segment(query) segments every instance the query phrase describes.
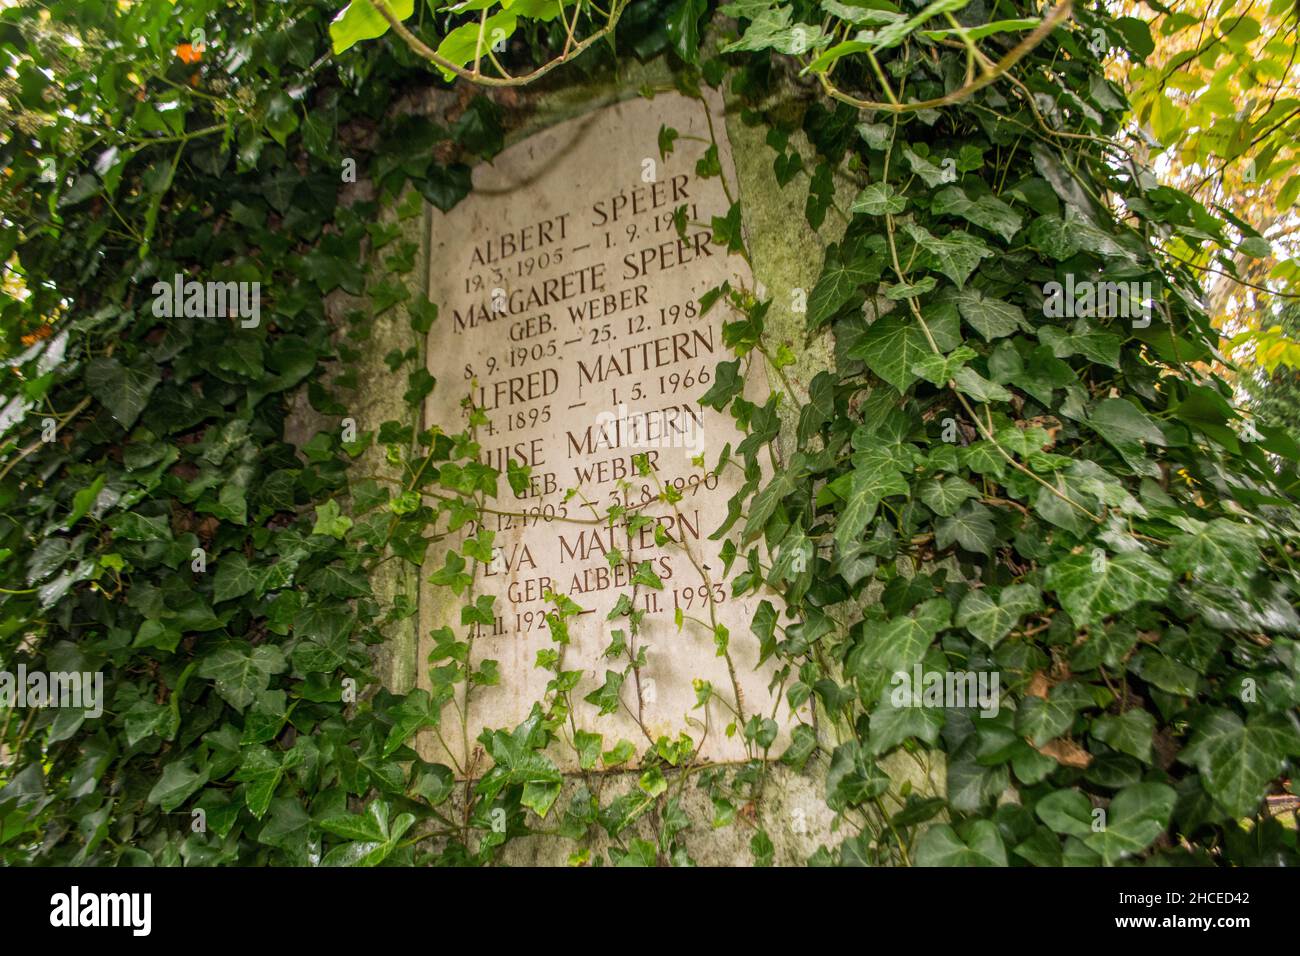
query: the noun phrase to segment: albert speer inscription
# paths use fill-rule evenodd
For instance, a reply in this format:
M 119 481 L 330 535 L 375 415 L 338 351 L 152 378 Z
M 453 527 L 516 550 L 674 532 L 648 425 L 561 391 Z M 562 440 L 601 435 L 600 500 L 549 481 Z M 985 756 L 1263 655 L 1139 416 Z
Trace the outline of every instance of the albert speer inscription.
M 711 217 L 726 214 L 729 203 L 719 178 L 696 175 L 711 137 L 705 104 L 674 93 L 612 105 L 531 136 L 474 170 L 474 192 L 448 214 L 433 213 L 429 298 L 440 307 L 428 348 L 428 368 L 438 381 L 426 407 L 426 421 L 453 432 L 465 428 L 467 397 L 490 421 L 478 429 L 481 459 L 503 474 L 482 525 L 495 533 L 493 561 L 479 568 L 474 591 L 495 596 L 495 624 L 477 626 L 471 664 L 497 660 L 501 683 L 473 689 L 469 719 L 469 747 L 484 726 L 514 728 L 543 696 L 551 674 L 535 665 L 539 649 L 556 647 L 546 629 L 547 592 L 565 595 L 584 610 L 570 622 L 563 667 L 586 675 L 574 695 L 577 727 L 602 733 L 607 750 L 624 738 L 643 748 L 647 738 L 688 732 L 709 760 L 742 759 L 742 734 L 725 735 L 733 714 L 717 701 L 697 710 L 693 679 L 707 680 L 733 704 L 732 681 L 707 623 L 712 592 L 719 622 L 737 637 L 730 642 L 746 713 L 771 712 L 769 673 L 756 671 L 757 648 L 748 631 L 759 597 L 732 598 L 713 534 L 741 480 L 739 470 L 711 471 L 724 444 L 741 440 L 731 418 L 699 404 L 719 361 L 733 358 L 722 342 L 723 305 L 702 316 L 698 297 L 724 280 L 753 284 L 743 259 L 709 243 Z M 633 595 L 644 617 L 637 645 L 647 647 L 647 664 L 622 687 L 623 709 L 603 717 L 580 699 L 623 664 L 603 658 L 613 628 L 627 629 L 627 619 L 606 621 L 620 595 Z M 421 605 L 422 666 L 435 628 L 450 626 L 463 640 L 459 599 L 426 589 Z M 709 105 L 723 171 L 733 169 L 719 99 Z M 447 707 L 442 737 L 464 767 L 458 711 Z M 653 519 L 638 528 L 602 520 L 612 505 Z M 510 461 L 531 468 L 526 489 L 516 495 L 505 479 Z M 661 125 L 679 130 L 673 154 L 661 159 L 657 143 Z M 644 561 L 662 582 L 660 590 L 631 580 Z M 674 211 L 684 205 L 690 224 L 683 239 L 674 225 Z M 681 493 L 675 505 L 658 500 L 659 482 Z M 567 770 L 577 766 L 571 747 L 553 756 Z M 428 738 L 421 743 L 426 756 L 438 758 L 443 744 Z M 643 454 L 657 477 L 642 476 L 632 458 Z M 428 571 L 442 567 L 445 552 L 431 548 Z

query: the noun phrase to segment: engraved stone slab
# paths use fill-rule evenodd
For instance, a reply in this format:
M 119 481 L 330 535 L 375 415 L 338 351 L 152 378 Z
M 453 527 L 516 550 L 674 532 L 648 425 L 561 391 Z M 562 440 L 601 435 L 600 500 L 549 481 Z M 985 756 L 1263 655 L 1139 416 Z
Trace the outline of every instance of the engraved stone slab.
M 731 654 L 745 716 L 773 713 L 768 670 L 756 671 L 758 641 L 748 633 L 760 597 L 732 598 L 713 533 L 725 520 L 728 501 L 743 481 L 739 467 L 713 472 L 723 447 L 742 440 L 731 418 L 699 404 L 721 361 L 735 358 L 722 342 L 721 324 L 736 317 L 721 303 L 702 315 L 698 298 L 722 282 L 753 286 L 745 260 L 710 242 L 710 222 L 731 206 L 721 179 L 696 171 L 715 135 L 724 176 L 733 168 L 718 96 L 704 103 L 673 93 L 622 102 L 538 132 L 475 169 L 473 193 L 447 214 L 432 212 L 430 298 L 440 309 L 429 339 L 428 368 L 438 382 L 426 406 L 426 423 L 456 434 L 467 426 L 467 398 L 490 422 L 478 427 L 479 458 L 501 472 L 497 498 L 486 498 L 483 528 L 494 532 L 492 561 L 476 568 L 473 595 L 494 595 L 494 626 L 475 626 L 470 664 L 496 660 L 501 682 L 473 689 L 469 706 L 468 749 L 484 726 L 514 728 L 545 693 L 550 673 L 536 666 L 539 650 L 558 649 L 547 626 L 548 592 L 564 595 L 583 609 L 569 624 L 562 666 L 585 675 L 574 693 L 573 727 L 601 733 L 606 751 L 625 738 L 642 751 L 650 738 L 687 732 L 708 760 L 744 759 L 742 734 L 725 732 L 736 716 L 718 700 L 698 709 L 694 680 L 706 680 L 734 708 L 735 686 L 725 658 L 718 654 L 712 617 L 732 634 Z M 606 620 L 622 595 L 645 615 L 634 648 L 646 647 L 647 662 L 622 685 L 620 709 L 603 717 L 583 698 L 628 661 L 603 657 L 617 628 L 630 638 L 627 617 Z M 464 598 L 426 584 L 421 600 L 422 672 L 434 629 L 447 626 L 463 641 L 471 631 L 459 618 Z M 447 706 L 441 736 L 458 764 L 466 767 L 458 709 Z M 531 469 L 525 486 L 517 494 L 505 480 L 511 463 Z M 679 131 L 671 155 L 660 157 L 658 134 L 665 126 Z M 420 741 L 425 757 L 445 760 L 443 744 L 431 734 Z M 578 766 L 573 747 L 554 748 L 552 756 L 567 771 Z M 444 566 L 445 548 L 431 547 L 425 576 Z M 765 398 L 757 369 L 746 386 L 750 400 Z M 679 237 L 673 212 L 685 206 L 686 238 Z M 605 515 L 612 505 L 625 509 L 611 527 Z M 672 488 L 678 501 L 661 501 L 661 489 Z M 480 530 L 472 521 L 453 540 Z M 639 473 L 642 455 L 653 474 Z

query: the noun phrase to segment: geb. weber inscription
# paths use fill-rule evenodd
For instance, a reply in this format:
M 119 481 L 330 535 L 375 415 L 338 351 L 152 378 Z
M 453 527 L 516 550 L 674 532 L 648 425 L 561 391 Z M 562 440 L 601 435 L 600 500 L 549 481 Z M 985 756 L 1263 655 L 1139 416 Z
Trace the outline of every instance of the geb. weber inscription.
M 471 642 L 469 669 L 495 668 L 496 682 L 474 687 L 444 712 L 442 733 L 421 738 L 422 752 L 476 775 L 474 739 L 483 728 L 514 728 L 547 693 L 555 673 L 537 665 L 560 653 L 564 672 L 582 671 L 562 733 L 597 732 L 608 751 L 625 739 L 637 747 L 686 732 L 704 760 L 744 759 L 746 752 L 738 719 L 774 706 L 749 628 L 760 596 L 732 597 L 713 532 L 726 520 L 727 503 L 744 480 L 739 470 L 713 471 L 724 445 L 742 440 L 730 417 L 700 403 L 719 362 L 733 357 L 722 342 L 723 308 L 702 311 L 700 297 L 723 282 L 752 286 L 747 264 L 711 241 L 711 218 L 726 215 L 731 203 L 720 177 L 696 169 L 716 133 L 718 164 L 731 169 L 720 102 L 669 94 L 617 104 L 537 133 L 474 170 L 474 192 L 447 215 L 433 213 L 429 297 L 440 309 L 428 343 L 428 368 L 438 383 L 426 405 L 426 422 L 453 434 L 472 426 L 474 460 L 500 472 L 496 496 L 485 495 L 478 519 L 465 521 L 450 541 L 430 549 L 429 574 L 443 568 L 448 543 L 472 553 L 474 621 L 462 623 L 464 599 L 427 587 L 420 603 L 424 653 L 437 655 L 438 633 Z M 582 700 L 632 660 L 643 660 L 600 707 Z M 664 158 L 657 149 L 661 126 L 679 130 L 675 151 Z M 552 748 L 561 768 L 576 769 L 574 748 Z M 717 698 L 699 707 L 696 680 L 712 683 Z M 762 384 L 749 382 L 751 397 L 761 398 Z

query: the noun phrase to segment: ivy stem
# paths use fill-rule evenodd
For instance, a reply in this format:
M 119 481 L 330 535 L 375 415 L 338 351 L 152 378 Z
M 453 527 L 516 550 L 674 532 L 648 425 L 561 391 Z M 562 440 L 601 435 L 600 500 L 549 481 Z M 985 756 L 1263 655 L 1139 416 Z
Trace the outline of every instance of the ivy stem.
M 373 0 L 373 6 L 389 23 L 396 34 L 414 53 L 443 70 L 475 84 L 492 87 L 512 87 L 526 85 L 540 78 L 559 66 L 574 59 L 591 46 L 612 33 L 620 17 L 630 0 L 618 0 L 612 5 L 605 25 L 583 40 L 566 48 L 565 52 L 527 74 L 510 77 L 491 77 L 479 74 L 476 61 L 475 70 L 468 70 L 440 55 L 411 32 L 391 11 L 384 0 Z

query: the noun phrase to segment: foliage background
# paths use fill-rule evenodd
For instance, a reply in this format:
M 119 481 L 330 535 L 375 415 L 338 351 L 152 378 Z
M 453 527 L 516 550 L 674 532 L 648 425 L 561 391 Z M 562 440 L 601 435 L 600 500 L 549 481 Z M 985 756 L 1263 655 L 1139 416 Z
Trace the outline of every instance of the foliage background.
M 0 658 L 7 669 L 103 671 L 109 700 L 102 720 L 54 709 L 3 710 L 0 851 L 7 863 L 479 864 L 496 860 L 503 844 L 542 828 L 573 841 L 573 863 L 687 863 L 694 836 L 715 826 L 750 826 L 756 862 L 772 862 L 773 838 L 754 822 L 769 757 L 818 776 L 840 826 L 811 861 L 824 864 L 1273 864 L 1296 861 L 1295 820 L 1273 815 L 1265 797 L 1285 798 L 1300 745 L 1294 440 L 1265 422 L 1245 441 L 1190 261 L 1218 250 L 1258 259 L 1257 226 L 1156 180 L 1118 138 L 1134 119 L 1089 41 L 1138 63 L 1153 47 L 1145 22 L 1079 4 L 1061 27 L 1014 57 L 1043 15 L 1029 4 L 736 2 L 715 11 L 703 1 L 391 7 L 404 38 L 369 4 L 138 1 L 107 6 L 57 2 L 1 10 L 0 260 L 5 262 Z M 415 252 L 376 217 L 383 204 L 417 215 L 403 187 L 444 210 L 465 196 L 470 162 L 500 150 L 511 89 L 534 67 L 597 74 L 624 58 L 670 57 L 684 89 L 724 84 L 750 102 L 748 119 L 768 125 L 777 179 L 807 192 L 807 221 L 849 220 L 808 297 L 808 336 L 833 336 L 836 367 L 756 408 L 738 396 L 739 362 L 787 366 L 753 290 L 721 289 L 704 304 L 733 310 L 725 362 L 706 398 L 752 432 L 733 460 L 751 480 L 737 502 L 731 589 L 777 587 L 791 610 L 717 641 L 760 641 L 792 702 L 814 701 L 821 720 L 794 728 L 789 751 L 770 754 L 775 728 L 758 716 L 740 726 L 755 759 L 731 769 L 699 764 L 688 736 L 645 749 L 633 790 L 605 800 L 597 771 L 629 762 L 621 745 L 566 734 L 572 708 L 617 706 L 617 680 L 583 697 L 556 657 L 552 689 L 524 725 L 483 736 L 489 773 L 460 788 L 451 768 L 422 762 L 407 743 L 496 674 L 471 662 L 472 626 L 491 606 L 468 600 L 462 633 L 444 634 L 432 693 L 388 694 L 371 680 L 368 648 L 415 606 L 374 599 L 368 573 L 386 559 L 419 565 L 429 536 L 452 533 L 508 480 L 476 464 L 473 434 L 421 431 L 415 416 L 354 437 L 326 429 L 297 449 L 284 440 L 289 395 L 300 389 L 321 415 L 344 417 L 364 318 L 332 330 L 321 299 L 338 289 L 382 311 L 410 294 L 368 276 L 370 255 L 409 271 Z M 1008 691 L 999 718 L 884 706 L 889 673 L 923 662 L 928 669 L 998 670 Z M 1148 329 L 1090 317 L 1068 324 L 1042 317 L 1042 285 L 1067 273 L 1154 282 L 1161 308 Z M 261 282 L 262 324 L 158 321 L 148 289 L 173 274 Z M 893 791 L 879 761 L 899 749 L 944 756 L 942 793 Z M 458 73 L 459 117 L 447 124 L 389 113 L 393 98 Z M 347 464 L 373 443 L 404 471 L 399 487 L 352 486 Z M 797 450 L 762 484 L 755 460 L 780 434 L 780 404 L 797 407 Z M 576 746 L 591 772 L 564 806 L 550 746 Z M 413 412 L 434 384 L 409 355 L 395 355 Z M 469 587 L 490 542 L 475 540 L 440 584 Z M 345 158 L 377 186 L 374 200 L 339 203 Z M 716 241 L 743 255 L 743 207 L 711 224 Z M 681 787 L 707 790 L 715 818 L 685 817 Z M 488 18 L 513 37 L 495 63 L 482 55 Z M 832 172 L 861 187 L 850 209 L 835 209 Z M 430 303 L 406 302 L 418 331 L 438 321 Z M 807 167 L 788 144 L 801 133 L 818 154 Z M 551 620 L 558 641 L 571 607 L 559 599 Z M 789 557 L 809 544 L 816 558 L 800 573 Z M 600 830 L 613 846 L 595 857 L 585 848 Z M 799 105 L 769 112 L 769 93 Z

